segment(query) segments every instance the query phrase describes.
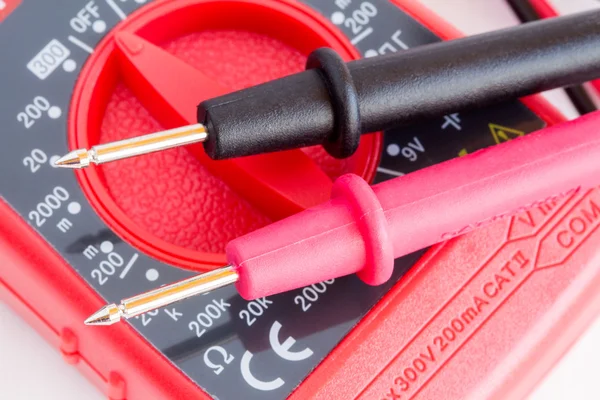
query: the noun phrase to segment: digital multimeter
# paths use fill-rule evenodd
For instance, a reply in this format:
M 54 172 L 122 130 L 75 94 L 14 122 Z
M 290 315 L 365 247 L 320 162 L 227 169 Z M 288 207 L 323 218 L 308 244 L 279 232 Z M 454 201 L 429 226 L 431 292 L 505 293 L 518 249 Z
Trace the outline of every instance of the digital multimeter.
M 444 244 L 397 260 L 393 278 L 385 285 L 370 288 L 352 276 L 316 284 L 292 292 L 248 302 L 226 287 L 109 328 L 89 328 L 81 322 L 99 306 L 224 264 L 223 246 L 229 239 L 323 200 L 324 187 L 314 187 L 314 173 L 334 177 L 349 171 L 378 182 L 523 135 L 562 120 L 560 115 L 536 96 L 475 112 L 449 114 L 437 120 L 366 136 L 354 157 L 343 161 L 333 160 L 316 147 L 282 156 L 268 156 L 210 163 L 197 148 L 175 149 L 72 174 L 52 168 L 53 160 L 70 149 L 193 122 L 199 92 L 209 97 L 220 94 L 197 85 L 209 78 L 230 91 L 302 70 L 306 55 L 316 47 L 331 46 L 347 59 L 384 54 L 455 37 L 458 33 L 413 0 L 182 0 L 146 2 L 142 0 L 8 1 L 9 13 L 1 14 L 0 43 L 4 60 L 0 81 L 5 105 L 0 109 L 4 144 L 0 161 L 0 294 L 112 399 L 201 398 L 231 399 L 334 398 L 397 399 L 504 398 L 525 393 L 593 316 L 600 270 L 593 261 L 600 238 L 600 193 L 596 190 L 559 196 L 528 212 Z M 296 168 L 295 159 L 319 166 L 318 172 Z M 291 171 L 284 182 L 275 170 Z M 499 159 L 497 168 L 511 168 Z

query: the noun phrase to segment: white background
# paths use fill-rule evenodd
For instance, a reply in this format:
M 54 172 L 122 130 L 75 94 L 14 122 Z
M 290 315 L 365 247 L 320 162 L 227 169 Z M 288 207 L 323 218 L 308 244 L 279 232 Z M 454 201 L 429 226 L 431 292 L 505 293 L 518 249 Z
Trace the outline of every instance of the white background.
M 4 304 L 0 302 L 0 398 L 13 400 L 22 399 L 49 399 L 74 400 L 86 399 L 95 400 L 104 398 L 97 389 L 89 383 L 72 367 L 65 363 L 57 350 L 51 347 L 31 328 Z M 597 383 L 597 372 L 600 368 L 600 319 L 589 330 L 547 377 L 531 396 L 529 400 L 582 399 L 600 399 L 600 387 Z M 471 34 L 516 24 L 517 20 L 502 0 L 423 0 L 421 1 L 446 18 L 464 32 Z M 594 0 L 552 0 L 558 9 L 565 12 L 589 8 L 591 4 L 598 6 Z M 570 117 L 576 116 L 574 110 L 562 92 L 553 92 L 549 97 Z

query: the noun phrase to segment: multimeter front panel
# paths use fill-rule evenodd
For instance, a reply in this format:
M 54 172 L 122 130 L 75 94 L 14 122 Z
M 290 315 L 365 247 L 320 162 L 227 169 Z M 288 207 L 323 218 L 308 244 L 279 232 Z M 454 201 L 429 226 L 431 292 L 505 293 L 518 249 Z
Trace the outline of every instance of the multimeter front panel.
M 190 276 L 192 272 L 171 266 L 142 252 L 137 242 L 124 241 L 107 219 L 98 215 L 100 206 L 92 207 L 76 176 L 67 171 L 54 169 L 51 163 L 68 150 L 67 132 L 80 110 L 70 105 L 81 68 L 88 68 L 85 79 L 103 79 L 104 69 L 93 70 L 85 62 L 92 53 L 110 50 L 111 29 L 144 33 L 143 18 L 156 18 L 159 25 L 161 13 L 196 12 L 198 4 L 228 3 L 201 0 L 146 3 L 138 0 L 24 1 L 20 2 L 0 24 L 0 47 L 3 57 L 0 79 L 3 145 L 0 160 L 0 193 L 8 208 L 44 240 L 44 246 L 55 251 L 81 279 L 77 290 L 94 291 L 103 301 L 112 302 L 152 288 Z M 369 288 L 353 276 L 324 282 L 284 294 L 248 302 L 240 298 L 231 286 L 130 320 L 131 327 L 114 328 L 135 331 L 147 342 L 145 353 L 151 354 L 157 369 L 177 369 L 197 385 L 198 396 L 202 391 L 215 398 L 278 399 L 288 397 L 419 259 L 424 251 L 397 260 L 393 278 L 385 285 Z M 458 112 L 436 119 L 384 132 L 375 162 L 362 173 L 379 182 L 540 129 L 547 123 L 518 101 L 475 112 Z M 303 13 L 319 29 L 343 32 L 342 40 L 355 47 L 365 58 L 407 49 L 441 40 L 397 4 L 386 0 L 307 0 L 299 4 L 287 1 L 263 1 L 261 7 L 272 7 Z M 40 308 L 21 291 L 9 264 L 3 264 L 0 277 L 6 289 L 35 311 Z M 231 35 L 243 34 L 224 20 L 222 30 L 211 29 L 220 46 L 231 43 Z M 111 103 L 113 118 L 128 118 L 128 99 Z M 89 130 L 106 123 L 104 110 L 90 110 Z M 127 70 L 122 69 L 111 82 L 115 91 L 121 90 L 118 81 L 127 81 Z M 107 380 L 111 365 L 96 366 L 97 372 Z M 173 42 L 154 44 L 176 54 Z M 158 388 L 156 393 L 177 394 L 177 388 Z M 101 302 L 95 301 L 80 307 L 92 312 Z M 140 398 L 139 392 L 127 390 L 127 398 Z M 203 30 L 202 15 L 198 15 L 197 31 Z M 128 15 L 139 9 L 130 27 Z M 104 339 L 117 342 L 116 335 L 108 333 Z M 106 71 L 117 60 L 106 59 Z M 70 293 L 74 287 L 52 288 Z M 121 372 L 127 382 L 133 371 Z M 226 6 L 254 2 L 239 0 Z M 143 349 L 144 341 L 130 348 Z M 78 329 L 80 337 L 90 332 Z M 35 282 L 43 293 L 43 282 Z M 231 65 L 223 64 L 224 75 Z M 197 32 L 189 31 L 189 41 Z M 11 226 L 5 226 L 5 239 Z

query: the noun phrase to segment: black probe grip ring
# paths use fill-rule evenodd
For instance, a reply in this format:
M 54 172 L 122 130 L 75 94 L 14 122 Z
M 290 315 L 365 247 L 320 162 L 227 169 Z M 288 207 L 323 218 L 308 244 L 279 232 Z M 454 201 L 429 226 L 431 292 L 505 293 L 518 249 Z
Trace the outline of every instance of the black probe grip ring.
M 323 48 L 315 51 L 308 58 L 306 71 L 204 101 L 198 105 L 197 120 L 207 127 L 208 136 L 203 145 L 206 152 L 212 159 L 223 159 L 318 145 L 323 145 L 332 156 L 342 158 L 352 155 L 359 145 L 362 121 L 360 117 L 358 92 L 347 65 L 340 56 L 330 49 Z
M 348 66 L 337 52 L 329 48 L 319 48 L 311 53 L 307 60 L 306 69 L 319 69 L 330 94 L 334 115 L 334 128 L 332 134 L 323 142 L 323 146 L 328 153 L 336 158 L 345 158 L 351 156 L 358 149 L 361 133 L 360 109 L 358 95 Z

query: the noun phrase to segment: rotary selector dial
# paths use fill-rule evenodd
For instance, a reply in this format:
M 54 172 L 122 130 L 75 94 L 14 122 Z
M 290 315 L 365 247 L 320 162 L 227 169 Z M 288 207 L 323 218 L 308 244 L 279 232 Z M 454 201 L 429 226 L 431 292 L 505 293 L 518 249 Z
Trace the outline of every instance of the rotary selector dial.
M 136 136 L 158 130 L 195 123 L 196 106 L 200 101 L 302 70 L 308 53 L 315 48 L 326 46 L 334 48 L 348 60 L 359 56 L 348 41 L 313 10 L 290 2 L 241 1 L 237 2 L 193 1 L 189 2 L 158 2 L 144 8 L 113 29 L 97 47 L 84 68 L 76 87 L 71 107 L 69 131 L 70 147 L 75 148 Z M 171 264 L 201 270 L 224 264 L 223 248 L 228 241 L 272 221 L 328 200 L 332 179 L 344 172 L 352 172 L 371 178 L 381 149 L 378 134 L 364 140 L 357 154 L 345 161 L 334 160 L 317 147 L 216 162 L 207 157 L 201 145 L 167 151 L 103 166 L 79 173 L 80 181 L 94 208 L 115 232 L 146 253 Z

